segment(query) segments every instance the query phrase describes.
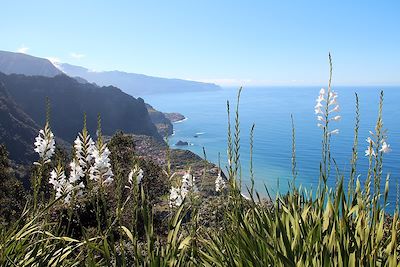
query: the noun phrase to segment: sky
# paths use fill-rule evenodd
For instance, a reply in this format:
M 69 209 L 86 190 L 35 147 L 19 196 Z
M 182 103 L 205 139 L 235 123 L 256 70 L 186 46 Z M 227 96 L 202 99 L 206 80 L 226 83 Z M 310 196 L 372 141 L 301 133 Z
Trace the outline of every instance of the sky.
M 82 66 L 95 70 L 117 70 L 171 78 L 179 78 L 213 82 L 225 86 L 308 85 L 326 84 L 328 76 L 328 52 L 332 53 L 334 69 L 333 83 L 339 85 L 400 85 L 400 1 L 295 1 L 284 0 L 269 1 L 203 0 L 115 1 L 87 0 L 31 1 L 7 0 L 2 2 L 0 30 L 1 35 L 0 50 L 16 51 Z

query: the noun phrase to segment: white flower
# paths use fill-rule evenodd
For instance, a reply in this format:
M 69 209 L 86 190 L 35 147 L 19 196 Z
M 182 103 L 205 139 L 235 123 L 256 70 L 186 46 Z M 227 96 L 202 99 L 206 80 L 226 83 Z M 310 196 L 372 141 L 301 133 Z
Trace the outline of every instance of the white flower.
M 325 90 L 322 88 L 320 91 L 320 93 L 316 100 L 317 103 L 314 108 L 315 108 L 315 114 L 319 114 L 323 115 L 324 114 L 321 108 L 323 107 L 322 103 L 325 99 L 324 100 Z
M 107 186 L 111 184 L 114 180 L 111 176 L 108 176 L 102 183 L 103 187 L 105 184 Z
M 189 173 L 185 173 L 185 174 L 182 178 L 182 184 L 181 189 L 182 193 L 182 197 L 185 198 L 188 192 L 192 191 L 193 192 L 198 192 L 198 189 L 195 182 L 195 177 Z
M 83 192 L 84 184 L 80 180 L 83 175 L 82 169 L 77 162 L 77 160 L 74 160 L 70 163 L 71 171 L 70 175 L 68 179 L 67 178 L 62 167 L 60 165 L 50 173 L 50 177 L 49 182 L 53 187 L 55 191 L 55 198 L 59 198 L 65 195 L 64 199 L 64 203 L 68 205 L 71 201 L 73 196 L 82 196 Z
M 71 200 L 71 195 L 69 192 L 69 195 L 68 193 L 64 199 L 64 203 L 66 204 L 70 204 Z
M 137 184 L 140 184 L 143 178 L 143 170 L 141 169 L 139 169 L 139 172 L 137 176 Z
M 170 201 L 169 203 L 170 207 L 178 207 L 182 205 L 184 198 L 182 197 L 181 190 L 180 188 L 172 187 L 170 191 Z
M 372 146 L 368 146 L 367 150 L 365 150 L 365 156 L 371 157 L 369 156 L 375 156 L 375 153 Z
M 390 145 L 388 144 L 384 141 L 382 144 L 382 148 L 378 151 L 385 153 L 389 153 L 391 150 Z
M 75 152 L 80 164 L 83 169 L 89 169 L 90 167 L 90 163 L 93 157 L 92 154 L 95 148 L 94 142 L 93 141 L 89 134 L 84 134 L 87 136 L 86 137 L 80 133 L 74 142 L 74 144 Z
M 57 188 L 59 186 L 59 182 L 57 178 L 58 178 L 57 172 L 54 170 L 52 170 L 50 174 L 50 176 L 49 183 L 53 185 L 53 188 Z
M 66 177 L 63 169 L 59 166 L 51 172 L 50 176 L 49 183 L 53 185 L 53 189 L 55 190 L 55 197 L 58 198 L 62 197 L 65 194 L 64 201 L 65 204 L 69 204 L 71 199 L 71 192 L 73 189 L 73 187 L 69 181 Z
M 132 186 L 133 182 L 133 177 L 135 176 L 136 178 L 136 182 L 138 186 L 141 182 L 143 178 L 143 170 L 136 165 L 130 172 L 128 176 L 128 181 Z
M 102 184 L 103 185 L 108 185 L 113 182 L 113 173 L 111 169 L 110 159 L 109 158 L 110 152 L 106 145 L 103 145 L 99 151 L 98 147 L 94 147 L 92 155 L 93 159 L 94 157 L 94 162 L 92 167 L 90 169 L 90 179 Z
M 319 114 L 323 115 L 324 114 L 321 108 L 322 107 L 319 107 L 315 108 L 315 114 Z
M 130 185 L 131 183 L 131 186 L 133 182 L 133 178 L 134 172 L 131 170 L 128 176 L 128 181 Z
M 138 186 L 141 182 L 143 178 L 143 170 L 136 165 L 135 166 L 130 172 L 128 176 L 128 184 L 129 182 L 130 186 L 125 186 L 125 188 L 131 189 L 133 188 L 134 178 L 135 176 L 135 181 Z
M 69 181 L 74 184 L 74 183 L 78 183 L 80 180 L 84 175 L 83 169 L 82 168 L 77 160 L 73 160 L 70 164 L 71 171 L 70 174 Z
M 48 163 L 53 155 L 55 151 L 55 144 L 54 135 L 50 129 L 50 128 L 47 123 L 44 129 L 39 131 L 39 135 L 35 138 L 35 144 L 34 142 L 35 147 L 34 151 L 38 153 L 43 163 Z M 41 164 L 36 162 L 35 164 Z
M 75 194 L 77 197 L 81 197 L 83 194 L 82 188 L 83 190 L 85 187 L 83 182 L 80 182 L 79 184 L 75 186 L 75 190 L 76 190 Z
M 221 171 L 219 171 L 218 175 L 215 181 L 215 188 L 216 192 L 219 192 L 226 188 L 226 182 L 221 175 Z
M 338 112 L 340 110 L 339 105 L 336 105 L 333 109 L 329 111 L 329 113 Z
M 332 102 L 336 102 L 336 100 L 338 96 L 338 94 L 336 92 L 332 91 L 329 93 L 329 100 L 330 98 L 329 105 L 331 105 L 336 104 Z
M 376 156 L 376 154 L 373 148 L 374 148 L 374 146 L 378 149 L 381 144 L 381 148 L 377 151 L 384 153 L 389 153 L 391 150 L 390 145 L 386 142 L 386 138 L 382 138 L 378 143 L 374 142 L 372 138 L 371 140 L 371 137 L 367 137 L 366 141 L 368 144 L 367 150 L 365 150 L 365 156 Z M 368 132 L 373 136 L 375 136 L 375 134 L 371 131 Z
M 329 132 L 329 135 L 338 134 L 339 134 L 339 129 L 335 129 L 335 130 Z
M 372 144 L 370 143 L 375 144 L 375 142 L 369 137 L 367 137 L 366 141 L 368 144 Z
M 315 108 L 320 107 L 322 107 L 322 105 L 323 107 L 322 102 L 325 101 L 325 93 L 326 93 L 324 88 L 321 88 L 321 89 L 317 98 L 316 99 L 317 104 L 316 104 Z
M 371 157 L 369 156 L 375 156 L 375 152 L 373 148 L 375 143 L 370 137 L 367 137 L 366 141 L 368 144 L 368 146 L 366 150 L 365 151 L 365 156 Z
M 337 96 L 336 96 L 331 100 L 329 102 L 329 106 L 331 106 L 337 104 Z
M 83 194 L 84 184 L 82 180 L 80 180 L 84 177 L 84 173 L 82 168 L 79 164 L 79 160 L 75 159 L 70 163 L 71 173 L 70 171 L 69 182 L 72 186 L 72 190 L 74 190 L 74 194 L 77 196 L 82 196 Z
M 339 106 L 337 103 L 338 94 L 335 92 L 330 90 L 326 91 L 323 87 L 321 89 L 318 96 L 316 100 L 315 111 L 316 116 L 317 114 L 317 120 L 325 124 L 318 123 L 317 126 L 322 129 L 325 129 L 327 126 L 329 121 L 339 121 L 342 117 L 338 115 L 331 118 L 329 118 L 331 113 L 340 111 L 339 110 Z M 339 129 L 336 129 L 328 133 L 330 135 L 339 133 Z M 327 115 L 326 112 L 331 106 L 335 106 L 330 110 L 329 110 Z
M 182 179 L 182 183 L 180 188 L 178 187 L 172 187 L 170 191 L 170 206 L 172 207 L 174 206 L 179 207 L 183 202 L 186 197 L 190 192 L 195 193 L 199 192 L 195 182 L 195 177 L 189 173 L 188 172 L 183 175 Z
M 320 108 L 324 107 L 323 106 L 321 103 L 321 101 L 318 101 L 320 99 L 317 99 L 317 102 L 316 106 L 314 107 L 315 109 Z

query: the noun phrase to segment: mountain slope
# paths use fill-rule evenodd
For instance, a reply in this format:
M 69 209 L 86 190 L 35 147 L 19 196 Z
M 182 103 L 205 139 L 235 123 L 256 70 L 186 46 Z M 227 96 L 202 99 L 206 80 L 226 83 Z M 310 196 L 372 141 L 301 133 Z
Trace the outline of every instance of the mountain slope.
M 39 130 L 39 126 L 25 113 L 21 109 L 10 96 L 3 83 L 0 81 L 0 143 L 3 143 L 7 148 L 10 154 L 10 158 L 20 163 L 34 160 L 33 142 Z
M 0 51 L 0 72 L 7 74 L 22 74 L 30 76 L 36 75 L 49 77 L 53 77 L 62 73 L 62 72 L 53 65 L 48 59 L 40 58 L 21 53 L 16 53 L 4 51 Z
M 161 136 L 165 136 L 172 135 L 173 133 L 173 125 L 171 121 L 167 118 L 166 118 L 165 114 L 161 112 L 154 109 L 151 105 L 147 104 L 146 103 L 146 107 L 148 111 L 150 117 L 152 121 L 155 125 L 157 129 Z
M 71 77 L 80 77 L 90 82 L 105 86 L 109 85 L 113 85 L 121 89 L 125 92 L 131 95 L 136 96 L 147 94 L 181 92 L 197 91 L 216 90 L 220 89 L 220 87 L 214 84 L 177 79 L 171 79 L 148 76 L 140 74 L 130 73 L 118 71 L 107 71 L 99 72 L 91 71 L 83 67 L 62 63 L 56 64 L 58 68 Z
M 96 131 L 97 123 L 97 115 L 100 114 L 102 121 L 102 130 L 104 135 L 112 135 L 117 130 L 121 130 L 127 133 L 141 134 L 155 137 L 157 139 L 162 140 L 150 118 L 143 99 L 139 98 L 137 99 L 124 93 L 120 89 L 111 86 L 107 87 L 101 87 L 91 84 L 82 84 L 64 74 L 56 76 L 52 78 L 36 76 L 12 75 L 7 75 L 0 73 L 0 82 L 3 82 L 8 91 L 14 100 L 23 110 L 27 114 L 39 125 L 44 125 L 45 119 L 45 100 L 47 96 L 51 104 L 51 125 L 55 135 L 68 142 L 72 143 L 78 132 L 82 127 L 83 115 L 86 111 L 88 127 L 93 136 Z

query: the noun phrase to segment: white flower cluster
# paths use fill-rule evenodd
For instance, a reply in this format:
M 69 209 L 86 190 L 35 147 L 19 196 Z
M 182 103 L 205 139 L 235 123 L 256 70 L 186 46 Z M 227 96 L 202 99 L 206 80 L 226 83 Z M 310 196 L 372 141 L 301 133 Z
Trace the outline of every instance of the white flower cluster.
M 339 106 L 337 100 L 338 94 L 332 90 L 327 91 L 322 87 L 316 100 L 317 103 L 315 107 L 315 113 L 319 122 L 317 126 L 323 129 L 327 126 L 329 121 L 338 121 L 342 118 L 339 115 L 333 116 L 331 114 L 339 111 Z M 339 129 L 335 129 L 327 133 L 330 135 L 335 134 L 339 134 Z
M 89 134 L 87 134 L 84 129 L 84 134 L 80 133 L 79 134 L 74 142 L 74 147 L 76 155 L 79 161 L 79 163 L 83 170 L 87 170 L 90 167 L 92 158 L 93 158 L 93 152 L 95 148 L 95 145 L 92 139 Z
M 170 192 L 170 204 L 169 202 L 170 207 L 178 207 L 182 205 L 183 201 L 186 196 L 182 196 L 181 188 L 177 187 L 171 187 Z
M 70 204 L 73 195 L 78 196 L 82 196 L 82 190 L 84 186 L 83 182 L 79 180 L 83 175 L 82 169 L 80 167 L 74 160 L 70 165 L 71 169 L 70 177 L 67 178 L 62 167 L 59 166 L 51 172 L 50 176 L 49 183 L 52 184 L 56 193 L 54 197 L 59 198 L 65 195 L 64 200 L 64 204 Z
M 50 162 L 50 160 L 53 155 L 55 151 L 55 142 L 54 135 L 50 129 L 49 125 L 47 123 L 43 131 L 42 128 L 39 132 L 39 135 L 35 138 L 35 142 L 34 144 L 35 148 L 34 151 L 38 153 L 40 157 L 40 162 L 36 162 L 33 164 L 40 165 L 45 164 Z
M 182 182 L 181 187 L 172 187 L 170 191 L 170 207 L 177 207 L 181 206 L 184 200 L 189 192 L 197 193 L 198 189 L 195 182 L 195 177 L 189 173 L 185 173 L 182 178 Z
M 110 185 L 113 181 L 113 173 L 111 167 L 110 160 L 109 158 L 110 152 L 106 145 L 105 144 L 100 147 L 95 146 L 93 150 L 92 155 L 94 162 L 91 168 L 90 169 L 90 179 L 96 181 L 97 183 L 101 183 L 102 187 L 104 185 Z
M 83 182 L 82 179 L 84 177 L 84 173 L 82 168 L 79 164 L 79 161 L 75 160 L 73 160 L 70 164 L 71 171 L 70 169 L 69 183 L 74 187 L 72 188 L 77 189 L 75 193 L 76 196 L 82 196 L 83 193 L 82 189 L 85 187 Z
M 198 189 L 195 182 L 195 177 L 189 173 L 185 173 L 185 174 L 182 178 L 182 184 L 181 188 L 182 194 L 186 196 L 190 191 L 197 193 L 198 191 Z
M 226 187 L 226 182 L 222 176 L 221 173 L 221 171 L 219 171 L 218 175 L 215 181 L 215 188 L 216 192 L 220 192 L 224 190 Z
M 365 140 L 368 144 L 368 146 L 366 150 L 365 151 L 365 156 L 369 157 L 374 156 L 376 156 L 376 154 L 374 150 L 374 147 L 376 147 L 376 142 L 369 137 Z M 387 143 L 385 138 L 384 138 L 378 142 L 380 143 L 379 146 L 380 146 L 378 151 L 384 153 L 389 153 L 391 150 L 390 145 Z M 370 133 L 373 137 L 375 135 L 370 131 Z
M 138 186 L 141 182 L 143 178 L 143 171 L 139 166 L 135 165 L 133 169 L 130 172 L 128 176 L 128 183 L 131 185 L 125 187 L 131 189 L 133 188 L 134 181 L 134 177 L 135 177 L 135 181 Z
M 110 152 L 105 144 L 100 144 L 97 147 L 88 133 L 85 126 L 83 133 L 80 133 L 74 142 L 75 153 L 74 158 L 70 164 L 70 173 L 68 179 L 66 176 L 62 167 L 60 165 L 51 172 L 49 182 L 53 187 L 56 193 L 57 199 L 65 194 L 64 203 L 69 204 L 73 196 L 79 197 L 83 195 L 83 190 L 85 186 L 83 179 L 87 173 L 89 175 L 89 179 L 93 180 L 102 185 L 110 185 L 113 181 L 113 175 L 109 158 Z M 54 136 L 47 123 L 44 130 L 40 130 L 39 135 L 36 139 L 35 146 L 35 151 L 40 155 L 40 162 L 34 162 L 38 165 L 49 163 L 50 159 L 53 155 L 55 150 L 55 145 Z M 143 171 L 140 171 L 137 179 L 141 179 Z

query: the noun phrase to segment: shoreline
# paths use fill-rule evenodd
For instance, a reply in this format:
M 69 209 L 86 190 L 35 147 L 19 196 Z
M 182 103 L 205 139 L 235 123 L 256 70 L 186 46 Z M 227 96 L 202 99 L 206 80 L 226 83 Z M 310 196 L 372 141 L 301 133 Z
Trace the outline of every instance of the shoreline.
M 185 118 L 177 121 L 172 122 L 175 124 L 178 123 L 181 123 L 189 119 L 186 117 Z

